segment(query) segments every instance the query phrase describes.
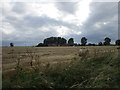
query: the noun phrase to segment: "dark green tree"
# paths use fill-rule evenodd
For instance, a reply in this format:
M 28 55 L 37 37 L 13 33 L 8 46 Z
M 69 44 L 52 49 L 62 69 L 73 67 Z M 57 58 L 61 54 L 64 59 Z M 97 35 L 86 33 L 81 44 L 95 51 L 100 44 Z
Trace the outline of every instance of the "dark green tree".
M 105 45 L 110 45 L 111 39 L 108 37 L 107 37 L 103 40 L 105 41 L 104 44 Z
M 101 46 L 104 44 L 101 42 L 99 42 L 98 45 Z
M 10 47 L 14 47 L 14 44 L 12 43 L 10 43 Z
M 61 42 L 62 46 L 64 43 L 65 45 L 67 40 L 65 38 L 61 38 Z
M 66 40 L 67 41 L 65 38 L 57 37 L 51 37 L 44 39 L 44 42 L 42 42 L 46 45 L 51 44 L 61 45 L 66 44 Z
M 74 45 L 74 40 L 75 39 L 71 38 L 68 40 L 68 44 L 72 46 Z
M 116 45 L 120 45 L 120 40 L 116 40 L 115 43 Z
M 42 47 L 47 46 L 47 45 L 43 43 L 39 43 L 36 47 Z
M 81 40 L 81 45 L 85 46 L 87 42 L 87 38 L 86 37 L 82 37 Z
M 94 44 L 91 43 L 88 43 L 88 46 L 95 46 L 97 44 L 92 43 Z

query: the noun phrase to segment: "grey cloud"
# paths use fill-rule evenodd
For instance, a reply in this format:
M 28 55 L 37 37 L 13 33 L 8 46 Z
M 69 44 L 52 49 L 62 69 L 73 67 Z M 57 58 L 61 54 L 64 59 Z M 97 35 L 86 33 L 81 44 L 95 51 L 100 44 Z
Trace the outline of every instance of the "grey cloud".
M 116 16 L 117 12 L 118 14 L 117 7 L 118 9 L 117 4 L 118 3 L 112 2 L 94 2 L 92 3 L 91 3 L 90 7 L 90 11 L 91 11 L 90 15 L 87 21 L 88 22 L 85 22 L 86 25 L 89 26 L 87 25 L 91 26 L 97 22 L 103 22 L 110 21 L 110 22 L 114 20 L 114 18 L 116 22 L 116 18 L 113 17 Z
M 9 16 L 11 15 L 7 16 L 6 15 L 6 20 L 12 21 L 12 22 L 17 20 L 17 18 L 13 16 Z
M 77 2 L 58 2 L 57 4 L 56 2 L 56 7 L 61 11 L 62 11 L 66 12 L 70 14 L 74 14 L 77 9 Z
M 27 15 L 25 16 L 21 19 L 17 18 L 13 16 L 9 16 L 11 15 L 7 16 L 6 16 L 5 20 L 2 21 L 7 22 L 8 22 L 12 24 L 17 30 L 17 28 L 21 28 L 22 31 L 23 29 L 24 31 L 25 27 L 28 27 L 25 29 L 30 28 L 35 28 L 35 29 L 45 26 L 49 26 L 49 25 L 54 27 L 55 26 L 65 26 L 74 30 L 74 29 L 78 29 L 80 28 L 75 25 L 76 24 L 71 24 L 67 22 L 62 22 L 64 21 L 54 19 L 46 16 L 37 16 Z
M 26 12 L 26 7 L 24 6 L 26 6 L 24 2 L 18 2 L 14 3 L 14 5 L 12 11 L 16 12 L 17 13 L 21 14 Z
M 71 24 L 67 22 L 65 22 L 58 20 L 45 16 L 34 16 L 28 15 L 30 16 L 26 16 L 21 20 L 16 21 L 18 22 L 13 22 L 13 26 L 16 28 L 21 28 L 22 30 L 22 26 L 24 31 L 25 27 L 28 27 L 26 29 L 30 28 L 34 28 L 35 29 L 47 26 L 54 26 L 52 27 L 57 26 L 65 26 L 71 29 L 75 30 L 79 30 L 79 26 L 78 28 L 75 24 Z
M 3 45 L 7 45 L 5 44 L 9 45 L 10 42 L 14 42 L 17 45 L 22 45 L 22 41 L 24 41 L 25 42 L 26 40 L 26 45 L 37 45 L 36 44 L 36 42 L 43 42 L 43 39 L 48 37 L 49 36 L 55 36 L 57 34 L 55 30 L 52 30 L 52 29 L 46 32 L 38 30 L 38 28 L 45 26 L 46 28 L 48 25 L 52 25 L 57 23 L 57 22 L 60 23 L 59 22 L 53 19 L 46 17 L 42 16 L 44 17 L 34 17 L 30 15 L 31 16 L 26 16 L 22 19 L 20 20 L 13 17 L 15 16 L 7 16 L 5 20 L 4 21 L 4 22 L 8 22 L 12 25 L 10 26 L 13 26 L 16 31 L 10 34 L 5 34 L 3 31 L 3 41 L 4 39 Z M 20 40 L 21 44 L 17 42 L 19 42 Z M 56 24 L 58 25 L 60 24 L 58 24 Z M 25 45 L 24 43 L 23 45 Z M 31 41 L 31 44 L 30 43 Z
M 50 25 L 58 25 L 59 23 L 60 22 L 56 20 L 48 17 L 46 16 L 25 16 L 24 19 L 25 23 L 30 26 L 33 27 L 40 27 Z
M 52 30 L 48 31 L 46 32 L 48 33 L 44 33 L 43 31 L 34 30 L 36 29 L 32 28 L 28 30 L 21 31 L 21 28 L 17 29 L 17 31 L 13 33 L 9 34 L 5 34 L 3 31 L 3 43 L 1 44 L 6 45 L 8 46 L 10 42 L 12 42 L 16 45 L 18 46 L 21 45 L 21 46 L 28 45 L 28 46 L 31 45 L 35 45 L 41 42 L 43 42 L 43 40 L 49 36 L 53 36 L 51 35 L 55 36 L 56 34 L 57 33 L 53 31 L 52 33 Z
M 90 7 L 92 8 L 90 8 L 92 16 L 91 15 L 91 19 L 96 20 L 95 19 L 96 18 L 99 22 L 99 20 L 102 21 L 109 20 L 110 18 L 109 17 L 113 18 L 113 17 L 117 12 L 118 4 L 114 2 L 98 2 L 100 3 L 96 2 L 94 2 L 90 4 L 91 6 Z M 94 16 L 95 14 L 95 17 Z M 93 19 L 93 18 L 94 18 L 94 19 Z
M 52 29 L 46 32 L 38 30 L 38 28 L 52 26 L 52 27 L 57 26 L 65 26 L 73 30 L 77 31 L 81 31 L 82 33 L 81 35 L 77 35 L 73 33 L 70 34 L 64 37 L 68 40 L 70 37 L 74 38 L 75 42 L 80 43 L 80 39 L 84 36 L 88 38 L 88 42 L 97 43 L 101 41 L 103 41 L 104 37 L 109 37 L 113 40 L 116 40 L 118 35 L 117 24 L 118 24 L 117 19 L 117 8 L 116 3 L 109 3 L 111 2 L 103 3 L 94 3 L 96 2 L 92 3 L 90 7 L 91 13 L 86 21 L 86 22 L 83 23 L 83 26 L 79 26 L 79 27 L 74 24 L 70 24 L 69 22 L 62 22 L 64 21 L 54 19 L 44 15 L 45 16 L 39 16 L 27 15 L 23 15 L 25 16 L 21 18 L 17 18 L 12 15 L 8 14 L 3 21 L 4 22 L 8 22 L 13 26 L 16 31 L 8 35 L 9 34 L 2 33 L 4 34 L 3 39 L 3 45 L 9 45 L 10 41 L 11 42 L 15 43 L 15 45 L 35 45 L 39 43 L 39 42 L 43 42 L 44 39 L 50 36 L 56 36 L 57 34 L 56 30 Z M 56 7 L 63 11 L 62 13 L 66 12 L 69 14 L 73 14 L 76 10 L 77 8 L 76 3 L 68 3 L 64 4 L 65 2 L 63 3 L 58 3 L 57 2 Z M 95 24 L 100 22 L 101 23 L 105 22 L 109 22 L 109 24 L 103 25 L 101 26 L 103 27 L 99 28 L 94 27 Z M 22 11 L 20 14 L 24 14 Z M 16 7 L 17 9 L 17 6 L 13 7 L 15 8 Z M 14 8 L 13 11 L 15 11 Z M 63 6 L 64 5 L 66 6 Z
M 104 37 L 108 37 L 107 36 L 111 38 L 113 40 L 117 39 L 118 33 L 117 35 L 118 31 L 117 24 L 118 24 L 117 19 L 117 3 L 103 2 L 101 2 L 97 3 L 99 2 L 94 3 L 96 2 L 92 3 L 90 7 L 91 13 L 88 19 L 84 24 L 83 29 L 84 30 L 83 35 L 87 36 L 88 37 L 90 42 L 98 42 L 104 39 Z M 101 25 L 101 27 L 99 28 L 93 26 L 97 23 L 101 22 L 100 23 L 108 22 L 109 22 L 109 23 L 105 25 Z

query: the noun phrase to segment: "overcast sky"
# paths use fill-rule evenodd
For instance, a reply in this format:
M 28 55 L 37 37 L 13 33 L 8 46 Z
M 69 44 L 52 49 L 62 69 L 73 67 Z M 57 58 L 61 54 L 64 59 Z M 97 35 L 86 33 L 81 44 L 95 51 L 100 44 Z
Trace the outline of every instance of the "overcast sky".
M 2 28 L 2 45 L 5 46 L 9 46 L 9 43 L 12 42 L 17 46 L 37 45 L 38 43 L 43 42 L 44 39 L 48 37 L 54 36 L 55 37 L 63 37 L 67 39 L 67 40 L 70 38 L 74 38 L 75 43 L 80 43 L 80 39 L 85 36 L 88 40 L 88 43 L 97 43 L 104 40 L 105 37 L 109 37 L 113 40 L 112 41 L 113 44 L 116 39 L 118 39 L 118 3 L 116 2 L 93 2 L 90 0 L 82 0 L 79 2 L 42 2 L 38 3 L 22 2 L 7 2 L 3 4 L 0 7 L 2 11 L 2 25 L 0 25 Z

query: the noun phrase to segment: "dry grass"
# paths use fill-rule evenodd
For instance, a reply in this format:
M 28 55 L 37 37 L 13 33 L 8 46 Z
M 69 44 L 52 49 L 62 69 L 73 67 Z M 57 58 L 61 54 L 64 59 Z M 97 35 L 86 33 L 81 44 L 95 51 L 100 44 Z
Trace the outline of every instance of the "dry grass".
M 34 65 L 40 64 L 42 68 L 43 67 L 49 64 L 51 65 L 51 66 L 58 63 L 68 63 L 72 61 L 72 60 L 76 60 L 77 57 L 77 59 L 79 58 L 78 55 L 79 49 L 85 46 L 81 46 L 79 47 L 11 47 L 13 48 L 9 47 L 3 47 L 2 50 L 3 50 L 2 57 L 2 64 L 3 74 L 9 72 L 9 73 L 14 72 L 15 72 L 15 68 L 18 64 L 25 68 L 28 68 Z M 93 46 L 86 46 L 86 48 L 90 51 L 88 56 L 91 57 L 95 57 L 100 56 L 107 52 L 113 52 L 113 53 L 117 51 L 116 46 L 95 46 L 97 47 Z M 36 62 L 33 62 L 34 61 Z
M 85 57 L 79 57 L 78 51 L 79 53 L 79 47 L 29 47 L 15 47 L 11 48 L 9 47 L 5 48 L 4 46 L 3 50 L 3 88 L 54 88 L 104 88 L 119 88 L 120 83 L 119 72 L 120 63 L 118 55 L 119 55 L 118 50 L 116 46 L 111 46 L 107 47 L 103 46 L 101 47 L 97 46 L 95 47 L 85 47 L 89 50 L 89 54 Z

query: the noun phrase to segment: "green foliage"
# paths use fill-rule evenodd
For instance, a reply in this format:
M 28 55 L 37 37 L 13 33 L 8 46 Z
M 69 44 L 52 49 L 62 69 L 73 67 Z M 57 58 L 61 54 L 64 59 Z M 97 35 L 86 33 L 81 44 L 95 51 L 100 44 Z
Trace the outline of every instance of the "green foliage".
M 120 40 L 116 40 L 115 43 L 116 45 L 120 45 Z
M 85 46 L 87 42 L 87 38 L 86 37 L 82 37 L 81 40 L 81 45 Z
M 104 44 L 101 42 L 99 42 L 98 45 L 101 46 Z
M 71 38 L 68 40 L 68 44 L 72 46 L 74 45 L 74 40 L 75 39 Z
M 104 44 L 105 45 L 110 45 L 111 39 L 107 37 L 103 40 L 105 41 Z
M 24 72 L 24 71 L 17 73 L 18 74 L 14 76 L 9 79 L 5 80 L 3 80 L 3 88 L 52 88 L 50 87 L 51 85 L 50 86 L 51 82 L 50 84 L 46 79 L 47 78 L 43 76 L 37 71 L 40 71 L 36 69 L 36 68 L 34 69 L 29 72 Z
M 52 44 L 61 45 L 66 44 L 66 40 L 67 41 L 65 38 L 57 37 L 50 37 L 45 39 L 44 38 L 44 43 L 45 45 Z
M 10 47 L 14 47 L 14 44 L 12 43 L 10 43 Z
M 65 66 L 66 65 L 60 65 L 49 68 L 43 73 L 41 75 L 40 71 L 36 68 L 34 69 L 30 72 L 22 72 L 16 75 L 11 78 L 7 79 L 3 79 L 3 87 L 18 88 L 55 88 L 120 88 L 120 79 L 119 75 L 120 75 L 119 69 L 120 63 L 119 59 L 120 59 L 117 54 L 113 54 L 107 53 L 107 54 L 100 57 L 96 57 L 92 58 L 79 60 L 73 61 L 69 64 Z

